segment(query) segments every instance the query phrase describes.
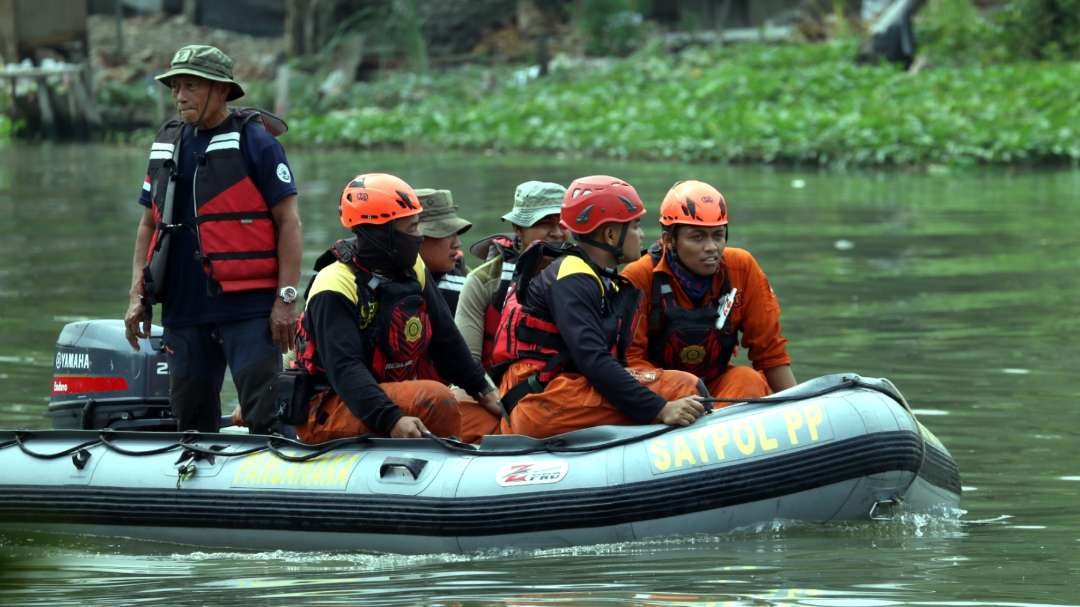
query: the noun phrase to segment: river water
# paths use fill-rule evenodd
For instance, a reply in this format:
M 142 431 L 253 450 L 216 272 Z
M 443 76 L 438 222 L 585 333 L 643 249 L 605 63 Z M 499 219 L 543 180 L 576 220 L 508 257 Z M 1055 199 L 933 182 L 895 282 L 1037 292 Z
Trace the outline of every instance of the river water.
M 646 223 L 654 227 L 658 202 L 673 180 L 695 178 L 710 181 L 726 193 L 732 209 L 731 244 L 752 250 L 769 275 L 784 308 L 783 322 L 799 379 L 843 370 L 890 378 L 902 389 L 924 423 L 950 448 L 962 469 L 964 514 L 955 519 L 911 517 L 884 523 L 827 526 L 786 523 L 724 535 L 553 550 L 408 557 L 362 553 L 222 552 L 112 538 L 0 535 L 0 604 L 7 605 L 618 605 L 810 605 L 844 607 L 900 605 L 1080 605 L 1080 373 L 1080 171 L 1017 171 L 846 173 L 752 167 L 693 166 L 533 157 L 304 151 L 290 158 L 300 185 L 306 270 L 325 246 L 343 233 L 335 215 L 342 184 L 357 172 L 392 171 L 418 187 L 448 187 L 474 226 L 465 243 L 502 228 L 497 216 L 509 209 L 515 184 L 531 178 L 564 182 L 584 174 L 611 173 L 632 181 L 650 207 Z M 145 150 L 100 146 L 39 146 L 8 143 L 0 154 L 0 427 L 44 428 L 55 338 L 64 323 L 87 318 L 120 318 L 125 307 Z

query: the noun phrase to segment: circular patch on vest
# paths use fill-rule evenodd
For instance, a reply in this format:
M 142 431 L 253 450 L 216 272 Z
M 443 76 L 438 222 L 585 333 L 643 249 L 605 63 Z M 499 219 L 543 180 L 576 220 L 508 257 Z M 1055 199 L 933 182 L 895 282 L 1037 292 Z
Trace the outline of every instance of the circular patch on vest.
M 280 181 L 287 183 L 291 183 L 292 180 L 291 173 L 288 166 L 284 163 L 279 163 L 276 168 L 276 174 Z
M 690 365 L 696 365 L 702 363 L 705 357 L 705 348 L 700 345 L 693 345 L 685 347 L 681 350 L 679 356 L 682 363 Z
M 420 339 L 423 329 L 422 321 L 416 316 L 412 316 L 406 321 L 404 329 L 404 335 L 407 342 L 412 343 Z

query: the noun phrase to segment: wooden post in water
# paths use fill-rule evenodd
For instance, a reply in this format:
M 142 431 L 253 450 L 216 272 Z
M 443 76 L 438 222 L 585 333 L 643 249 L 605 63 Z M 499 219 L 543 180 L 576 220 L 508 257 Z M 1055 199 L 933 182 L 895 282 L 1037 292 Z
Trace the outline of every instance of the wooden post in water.
M 62 64 L 52 66 L 28 68 L 22 67 L 0 68 L 0 79 L 9 81 L 12 100 L 12 120 L 18 117 L 18 82 L 22 80 L 32 82 L 36 99 L 31 103 L 36 103 L 41 125 L 41 132 L 51 139 L 61 136 L 84 135 L 87 128 L 98 127 L 102 125 L 102 117 L 87 90 L 83 79 L 87 71 L 87 66 L 83 64 Z M 57 80 L 67 87 L 53 87 L 50 80 Z M 70 127 L 70 131 L 60 132 L 61 125 Z
M 42 123 L 43 130 L 50 139 L 55 139 L 57 135 L 55 120 L 55 115 L 53 110 L 47 83 L 44 77 L 39 76 L 33 79 L 37 88 L 37 100 Z

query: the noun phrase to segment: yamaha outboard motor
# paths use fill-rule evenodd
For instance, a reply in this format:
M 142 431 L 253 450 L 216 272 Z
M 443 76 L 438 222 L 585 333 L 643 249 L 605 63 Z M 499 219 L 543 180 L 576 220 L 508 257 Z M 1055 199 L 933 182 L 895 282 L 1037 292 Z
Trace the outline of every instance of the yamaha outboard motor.
M 48 412 L 56 429 L 93 429 L 158 430 L 175 431 L 176 423 L 169 405 L 169 384 L 168 365 L 162 346 L 162 327 L 152 326 L 150 339 L 140 339 L 140 350 L 135 352 L 125 338 L 125 328 L 122 320 L 92 320 L 70 323 L 64 327 L 57 341 L 52 389 Z

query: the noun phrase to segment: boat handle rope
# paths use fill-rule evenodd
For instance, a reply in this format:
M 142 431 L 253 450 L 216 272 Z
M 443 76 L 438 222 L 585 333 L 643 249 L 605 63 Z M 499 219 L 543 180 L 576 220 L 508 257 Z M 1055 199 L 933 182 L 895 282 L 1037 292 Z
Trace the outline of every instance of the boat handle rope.
M 118 446 L 108 438 L 112 431 L 102 431 L 99 435 L 98 443 L 104 446 L 109 450 L 125 455 L 132 456 L 146 456 L 162 454 L 172 451 L 176 449 L 185 447 L 189 437 L 186 437 L 179 442 L 162 447 L 140 451 L 126 449 Z
M 68 456 L 99 443 L 101 441 L 95 440 L 91 440 L 56 453 L 49 454 L 36 452 L 28 448 L 23 441 L 24 436 L 31 434 L 27 432 L 16 432 L 13 440 L 3 444 L 0 448 L 8 447 L 14 444 L 18 445 L 22 452 L 32 457 L 39 459 L 56 459 Z

